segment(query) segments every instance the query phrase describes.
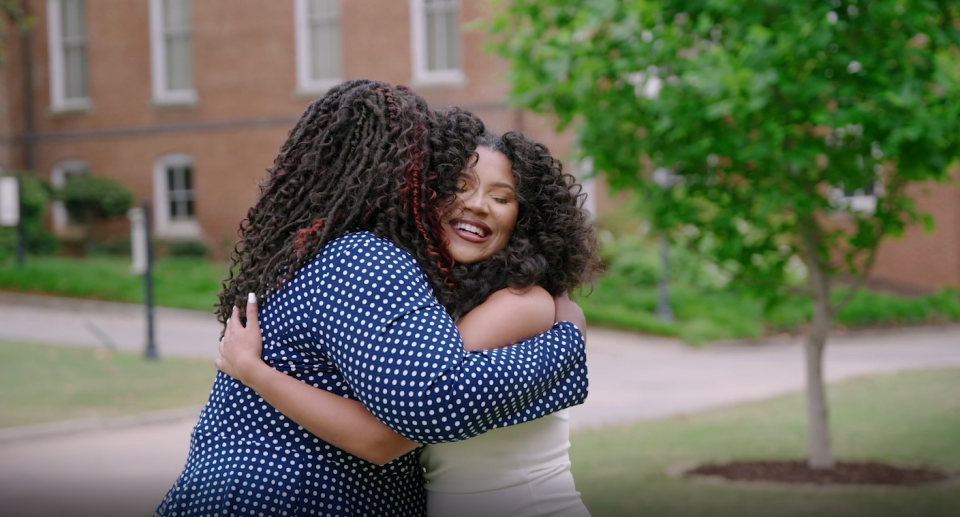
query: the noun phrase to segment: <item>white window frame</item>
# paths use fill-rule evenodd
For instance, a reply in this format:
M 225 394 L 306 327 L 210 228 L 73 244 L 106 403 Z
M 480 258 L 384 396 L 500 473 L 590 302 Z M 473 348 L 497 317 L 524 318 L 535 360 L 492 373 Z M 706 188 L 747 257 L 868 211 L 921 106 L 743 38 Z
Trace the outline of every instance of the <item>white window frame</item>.
M 830 195 L 830 203 L 835 207 L 851 212 L 869 215 L 875 213 L 878 201 L 878 196 L 883 195 L 883 182 L 879 179 L 873 183 L 873 194 L 867 194 L 862 190 L 858 189 L 851 194 L 847 193 L 844 188 L 832 188 Z
M 588 212 L 590 221 L 595 220 L 597 215 L 597 179 L 594 173 L 592 156 L 585 156 L 575 163 L 574 170 L 577 181 L 582 187 L 582 192 L 586 194 L 586 198 L 583 207 Z
M 178 240 L 192 240 L 202 237 L 202 231 L 196 218 L 188 220 L 172 220 L 169 207 L 170 200 L 167 179 L 167 167 L 191 167 L 191 182 L 194 195 L 194 216 L 196 212 L 196 171 L 194 158 L 190 155 L 182 153 L 170 153 L 156 159 L 153 166 L 153 224 L 155 235 L 159 238 Z
M 88 162 L 78 159 L 67 159 L 59 162 L 52 168 L 50 178 L 50 185 L 56 189 L 62 189 L 65 185 L 67 180 L 70 175 L 81 174 L 89 174 L 89 166 Z M 51 214 L 53 226 L 55 233 L 61 236 L 74 233 L 81 229 L 83 225 L 75 224 L 71 221 L 63 201 L 53 201 L 51 205 Z
M 87 96 L 66 98 L 65 58 L 63 50 L 62 0 L 47 0 L 47 24 L 50 90 L 50 111 L 55 112 L 88 111 L 93 107 L 89 94 L 89 53 L 83 65 L 87 70 Z M 89 42 L 89 29 L 85 37 Z
M 413 86 L 422 86 L 441 85 L 462 86 L 467 82 L 463 71 L 464 51 L 462 32 L 458 32 L 460 39 L 460 44 L 458 48 L 460 68 L 443 70 L 428 70 L 426 13 L 425 0 L 410 0 L 411 28 L 411 52 L 413 75 L 411 82 Z M 458 13 L 462 13 L 462 7 L 459 0 L 455 0 L 457 7 Z
M 167 77 L 168 73 L 166 56 L 167 50 L 164 26 L 164 19 L 163 0 L 149 0 L 151 68 L 153 104 L 161 106 L 168 105 L 195 105 L 199 100 L 194 85 L 188 89 L 171 90 L 167 88 Z M 191 44 L 193 43 L 192 36 L 193 28 L 191 25 Z M 195 68 L 195 64 L 191 59 L 191 65 Z M 194 83 L 196 77 L 193 73 Z
M 339 75 L 334 77 L 316 79 L 311 76 L 313 52 L 310 35 L 309 0 L 294 0 L 294 11 L 295 47 L 297 94 L 304 95 L 322 94 L 343 81 L 342 15 L 342 3 L 338 0 L 334 0 L 337 7 L 337 22 L 341 28 L 341 40 L 338 46 L 341 57 Z

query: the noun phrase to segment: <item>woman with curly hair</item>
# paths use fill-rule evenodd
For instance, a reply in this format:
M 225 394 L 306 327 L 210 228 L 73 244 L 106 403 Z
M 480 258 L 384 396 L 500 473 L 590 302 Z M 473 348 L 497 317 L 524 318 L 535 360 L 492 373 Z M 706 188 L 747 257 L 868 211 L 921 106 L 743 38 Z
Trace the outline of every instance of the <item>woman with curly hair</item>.
M 246 293 L 259 293 L 263 300 L 256 317 L 263 337 L 263 358 L 268 366 L 303 385 L 321 388 L 344 400 L 357 400 L 388 428 L 420 444 L 467 439 L 494 428 L 517 424 L 582 402 L 587 390 L 582 336 L 573 324 L 561 320 L 544 333 L 508 349 L 468 356 L 449 313 L 462 312 L 461 297 L 455 296 L 453 259 L 443 245 L 442 214 L 453 198 L 458 172 L 464 169 L 483 125 L 475 116 L 456 110 L 438 116 L 410 90 L 370 80 L 344 82 L 309 106 L 291 132 L 240 229 L 240 240 L 232 255 L 231 275 L 220 294 L 219 319 L 241 325 L 231 308 L 257 302 Z M 415 454 L 406 454 L 383 466 L 357 458 L 301 428 L 243 384 L 220 373 L 194 430 L 185 468 L 157 510 L 156 515 L 424 515 L 423 475 Z M 566 319 L 583 319 L 567 306 Z
M 513 131 L 500 138 L 487 133 L 478 138 L 474 162 L 458 176 L 456 201 L 441 218 L 445 238 L 443 247 L 455 260 L 453 271 L 461 306 L 468 310 L 457 322 L 464 348 L 474 354 L 484 354 L 549 330 L 555 319 L 553 297 L 588 282 L 598 270 L 596 242 L 582 206 L 580 188 L 543 146 Z M 423 448 L 419 460 L 425 471 L 428 517 L 483 515 L 577 517 L 589 515 L 576 492 L 569 468 L 569 427 L 566 409 L 526 423 L 493 430 L 469 440 L 429 445 Z M 397 434 L 378 421 L 363 406 L 299 383 L 267 367 L 260 359 L 260 335 L 255 325 L 242 328 L 237 320 L 229 327 L 217 366 L 225 373 L 239 378 L 294 421 L 347 452 L 376 463 L 385 463 L 419 446 Z

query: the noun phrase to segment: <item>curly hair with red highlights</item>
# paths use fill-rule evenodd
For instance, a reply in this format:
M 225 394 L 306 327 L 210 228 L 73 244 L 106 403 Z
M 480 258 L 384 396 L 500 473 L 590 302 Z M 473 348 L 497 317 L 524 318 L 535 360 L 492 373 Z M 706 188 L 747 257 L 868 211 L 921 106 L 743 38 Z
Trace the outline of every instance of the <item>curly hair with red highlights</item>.
M 229 319 L 233 306 L 245 307 L 247 292 L 265 295 L 279 289 L 328 242 L 352 230 L 365 230 L 388 239 L 412 255 L 420 263 L 440 302 L 450 311 L 457 302 L 451 282 L 453 260 L 444 248 L 440 220 L 444 207 L 451 200 L 456 175 L 466 167 L 479 136 L 484 130 L 483 122 L 466 111 L 455 109 L 440 113 L 429 110 L 425 101 L 406 88 L 369 80 L 354 80 L 340 84 L 309 105 L 288 136 L 260 188 L 258 199 L 240 225 L 239 238 L 232 251 L 229 275 L 223 280 L 216 311 L 221 324 Z

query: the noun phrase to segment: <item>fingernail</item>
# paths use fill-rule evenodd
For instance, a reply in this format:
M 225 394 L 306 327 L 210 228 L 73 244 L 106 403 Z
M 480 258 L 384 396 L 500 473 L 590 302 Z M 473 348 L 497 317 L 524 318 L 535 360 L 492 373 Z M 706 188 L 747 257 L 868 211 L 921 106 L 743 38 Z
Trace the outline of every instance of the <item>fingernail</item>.
M 257 300 L 256 299 L 256 295 L 253 293 L 248 293 L 248 298 L 247 300 L 249 304 L 256 304 Z

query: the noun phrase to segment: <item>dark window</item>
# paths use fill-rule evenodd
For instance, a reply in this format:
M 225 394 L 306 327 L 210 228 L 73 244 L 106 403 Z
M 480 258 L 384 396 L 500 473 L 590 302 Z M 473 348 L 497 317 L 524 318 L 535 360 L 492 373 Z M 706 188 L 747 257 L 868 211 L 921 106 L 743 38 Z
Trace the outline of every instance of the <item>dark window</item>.
M 194 195 L 192 187 L 192 166 L 188 165 L 181 165 L 177 166 L 167 166 L 167 182 L 170 220 L 173 221 L 194 219 Z

